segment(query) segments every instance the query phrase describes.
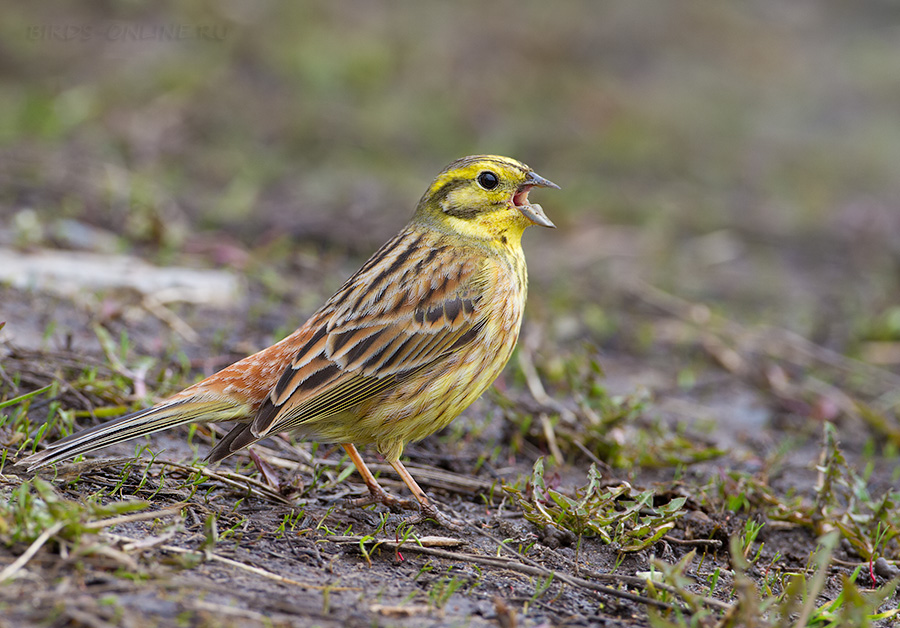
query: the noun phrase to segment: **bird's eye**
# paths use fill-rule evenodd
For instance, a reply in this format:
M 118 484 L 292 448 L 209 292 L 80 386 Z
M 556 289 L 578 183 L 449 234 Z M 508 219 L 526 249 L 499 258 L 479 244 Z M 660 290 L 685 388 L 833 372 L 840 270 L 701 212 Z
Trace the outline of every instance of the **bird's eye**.
M 490 171 L 483 171 L 478 175 L 477 180 L 480 186 L 487 190 L 493 190 L 499 183 L 499 179 L 497 175 Z

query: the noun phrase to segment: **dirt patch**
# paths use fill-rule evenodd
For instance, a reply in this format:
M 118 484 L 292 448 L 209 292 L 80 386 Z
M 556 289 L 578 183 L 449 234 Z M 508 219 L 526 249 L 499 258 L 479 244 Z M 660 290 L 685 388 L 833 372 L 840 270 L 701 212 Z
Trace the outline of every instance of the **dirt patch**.
M 450 532 L 428 523 L 407 527 L 401 514 L 349 505 L 349 499 L 366 493 L 337 452 L 308 444 L 269 439 L 255 449 L 279 485 L 271 486 L 245 454 L 212 471 L 190 465 L 209 448 L 209 432 L 177 430 L 152 437 L 146 444 L 160 455 L 152 462 L 125 462 L 135 449 L 131 443 L 110 448 L 118 461 L 76 463 L 42 475 L 55 486 L 39 485 L 10 466 L 17 446 L 9 447 L 3 478 L 10 501 L 4 512 L 7 569 L 52 521 L 64 522 L 2 588 L 7 625 L 104 622 L 121 625 L 459 625 L 508 625 L 514 616 L 520 625 L 646 625 L 648 611 L 670 615 L 676 607 L 712 622 L 751 603 L 740 588 L 742 579 L 784 602 L 790 579 L 814 577 L 819 535 L 852 515 L 893 521 L 891 513 L 863 512 L 892 486 L 894 468 L 889 459 L 849 434 L 870 429 L 847 416 L 838 419 L 852 450 L 824 441 L 822 423 L 797 429 L 796 413 L 786 413 L 782 397 L 759 387 L 747 371 L 718 369 L 709 361 L 690 389 L 671 386 L 671 357 L 652 351 L 636 370 L 634 358 L 605 350 L 602 373 L 587 374 L 580 349 L 563 344 L 569 376 L 551 384 L 553 367 L 528 339 L 496 392 L 480 401 L 449 429 L 407 449 L 410 470 L 446 510 L 467 523 L 463 532 Z M 128 387 L 116 388 L 117 368 L 85 333 L 75 362 L 71 350 L 6 347 L 3 372 L 7 399 L 57 381 L 56 388 L 11 408 L 1 432 L 6 443 L 20 442 L 50 411 L 99 411 L 113 401 L 128 404 Z M 820 595 L 828 601 L 845 588 L 840 579 L 856 572 L 855 587 L 878 587 L 893 575 L 891 564 L 877 573 L 858 543 L 875 542 L 864 525 L 829 550 Z M 131 347 L 159 347 L 159 335 L 178 335 L 148 313 L 144 324 L 129 329 Z M 591 532 L 591 517 L 612 517 L 645 492 L 649 500 L 631 516 Z M 676 514 L 655 541 L 649 532 L 627 536 L 677 502 Z M 52 299 L 7 289 L 3 297 L 36 309 L 59 307 Z M 162 352 L 144 377 L 153 386 L 177 370 Z M 849 472 L 866 462 L 870 495 L 853 494 Z M 639 396 L 628 402 L 596 390 L 583 398 L 594 381 Z M 403 485 L 376 461 L 386 487 L 400 493 Z M 131 499 L 147 500 L 138 510 L 115 515 L 117 505 Z M 687 359 L 713 327 L 705 325 L 697 344 L 681 343 L 681 359 Z M 670 326 L 678 319 L 671 314 L 634 312 Z M 546 382 L 553 405 L 534 391 L 535 377 Z M 186 319 L 206 337 L 211 331 L 185 309 Z M 890 553 L 896 541 L 885 535 L 877 554 Z M 830 468 L 832 489 L 823 488 L 823 467 Z M 597 470 L 596 487 L 587 486 L 591 462 Z M 93 374 L 96 391 L 82 382 L 86 370 Z M 537 475 L 532 467 L 540 456 L 547 466 Z M 649 589 L 645 579 L 655 571 L 657 586 Z M 622 491 L 601 506 L 606 491 Z M 833 460 L 845 453 L 854 463 Z M 654 384 L 651 394 L 634 392 Z M 112 333 L 120 323 L 105 321 Z M 721 358 L 719 346 L 707 355 Z M 136 329 L 154 328 L 146 337 Z

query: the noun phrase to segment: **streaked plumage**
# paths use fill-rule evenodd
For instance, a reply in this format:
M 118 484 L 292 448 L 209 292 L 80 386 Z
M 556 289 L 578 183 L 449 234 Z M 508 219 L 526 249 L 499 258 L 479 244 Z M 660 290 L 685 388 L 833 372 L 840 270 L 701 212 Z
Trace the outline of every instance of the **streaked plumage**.
M 398 460 L 404 446 L 444 427 L 486 390 L 503 369 L 517 341 L 527 289 L 526 267 L 520 241 L 523 230 L 532 223 L 553 227 L 538 205 L 527 202 L 530 187 L 557 187 L 515 160 L 496 156 L 474 156 L 457 160 L 440 173 L 422 198 L 410 223 L 371 257 L 303 326 L 281 341 L 222 370 L 157 405 L 69 436 L 20 462 L 33 469 L 119 442 L 189 422 L 239 421 L 232 431 L 211 450 L 208 458 L 215 462 L 262 438 L 284 431 L 317 441 L 343 444 L 369 487 L 373 500 L 395 504 L 369 473 L 353 445 L 374 445 L 399 473 L 418 500 L 422 514 L 447 524 Z

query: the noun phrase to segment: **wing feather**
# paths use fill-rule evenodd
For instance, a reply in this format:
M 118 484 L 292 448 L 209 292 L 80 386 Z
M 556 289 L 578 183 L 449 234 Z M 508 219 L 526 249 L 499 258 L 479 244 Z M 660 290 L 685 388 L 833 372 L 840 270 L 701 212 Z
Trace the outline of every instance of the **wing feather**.
M 317 327 L 283 374 L 265 406 L 260 411 L 251 426 L 253 437 L 260 438 L 271 433 L 307 426 L 312 429 L 316 421 L 347 411 L 397 385 L 475 340 L 486 322 L 478 305 L 487 287 L 478 254 L 438 257 L 443 248 L 440 243 L 428 242 L 419 234 L 403 233 L 393 241 L 391 248 L 379 250 L 377 263 L 364 265 L 308 323 Z M 410 272 L 410 262 L 417 256 L 433 257 L 435 272 Z

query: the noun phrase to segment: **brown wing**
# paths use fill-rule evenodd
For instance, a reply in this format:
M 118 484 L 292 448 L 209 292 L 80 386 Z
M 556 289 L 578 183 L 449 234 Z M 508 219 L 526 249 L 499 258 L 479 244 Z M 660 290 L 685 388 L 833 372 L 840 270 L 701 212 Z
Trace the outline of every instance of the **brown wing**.
M 478 256 L 448 255 L 449 246 L 427 246 L 422 237 L 406 231 L 380 250 L 357 274 L 352 277 L 309 323 L 317 328 L 285 372 L 243 438 L 236 437 L 233 446 L 244 440 L 253 440 L 275 432 L 286 431 L 347 410 L 395 385 L 474 340 L 484 324 L 479 307 L 486 286 Z

